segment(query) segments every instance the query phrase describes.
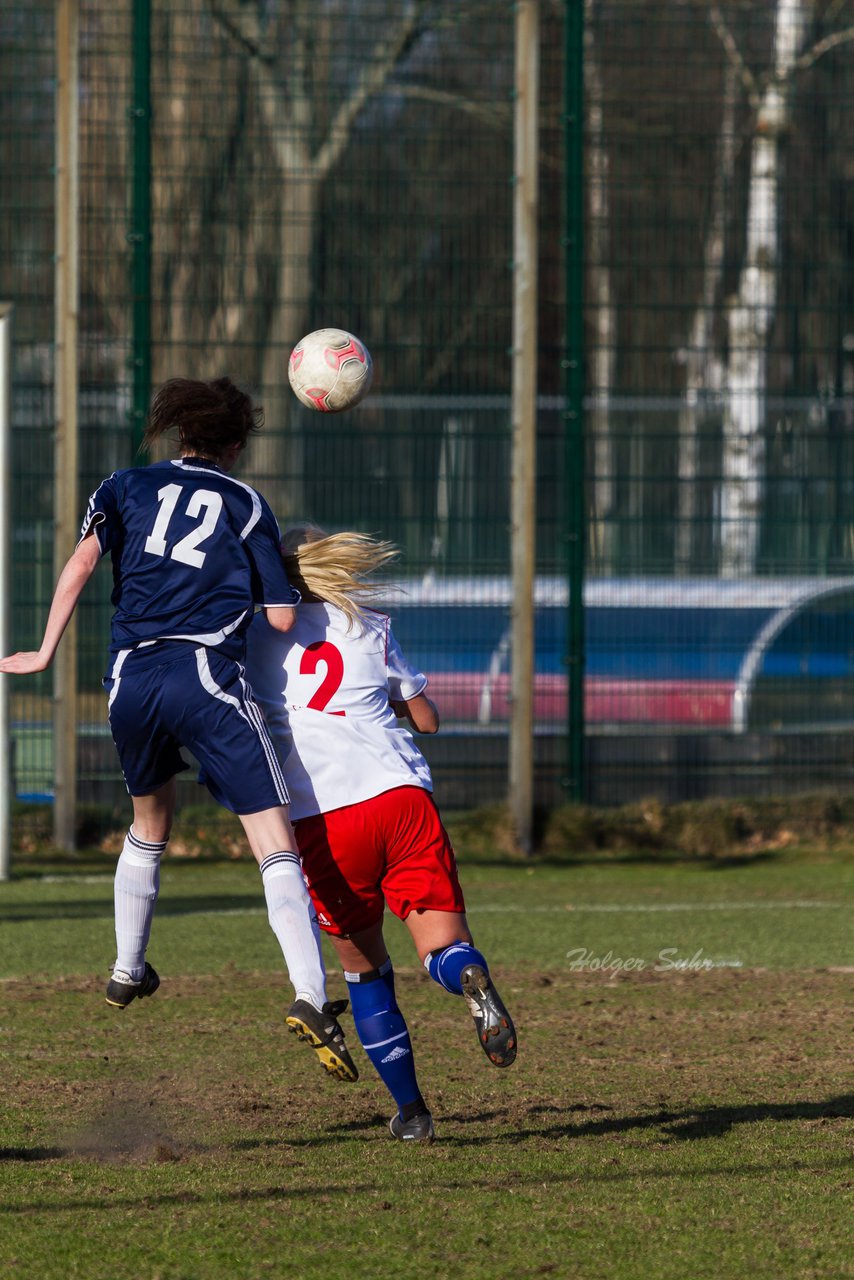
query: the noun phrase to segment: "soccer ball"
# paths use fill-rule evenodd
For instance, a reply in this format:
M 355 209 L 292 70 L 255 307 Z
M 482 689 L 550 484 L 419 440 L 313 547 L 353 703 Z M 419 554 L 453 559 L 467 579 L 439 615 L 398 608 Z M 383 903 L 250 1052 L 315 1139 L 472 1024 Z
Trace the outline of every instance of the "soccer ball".
M 335 413 L 351 408 L 360 402 L 370 389 L 373 373 L 371 356 L 364 344 L 350 332 L 336 328 L 323 328 L 309 333 L 298 342 L 291 353 L 288 365 L 288 375 L 291 387 L 302 404 L 317 411 Z

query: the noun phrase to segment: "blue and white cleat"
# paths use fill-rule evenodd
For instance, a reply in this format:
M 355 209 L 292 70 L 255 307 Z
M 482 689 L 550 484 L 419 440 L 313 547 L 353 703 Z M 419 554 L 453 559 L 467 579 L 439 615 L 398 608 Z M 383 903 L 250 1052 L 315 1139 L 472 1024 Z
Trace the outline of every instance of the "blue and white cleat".
M 462 972 L 460 977 L 463 993 L 476 1026 L 479 1041 L 488 1058 L 495 1066 L 504 1067 L 511 1065 L 516 1056 L 517 1042 L 514 1024 L 487 972 L 480 965 L 468 965 Z

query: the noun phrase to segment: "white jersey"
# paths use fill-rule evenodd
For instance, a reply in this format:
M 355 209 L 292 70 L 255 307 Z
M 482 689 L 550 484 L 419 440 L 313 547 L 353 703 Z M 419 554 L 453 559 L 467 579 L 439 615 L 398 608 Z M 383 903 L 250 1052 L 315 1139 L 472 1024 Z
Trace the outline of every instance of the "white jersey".
M 389 707 L 389 700 L 409 700 L 424 691 L 428 680 L 407 662 L 393 637 L 387 615 L 370 610 L 363 624 L 355 623 L 349 632 L 346 617 L 337 607 L 324 603 L 304 603 L 299 606 L 295 626 L 285 634 L 273 629 L 259 612 L 247 633 L 246 672 L 255 697 L 262 707 L 283 765 L 291 801 L 290 815 L 293 820 L 355 804 L 400 786 L 416 786 L 432 791 L 430 769 L 413 738 Z

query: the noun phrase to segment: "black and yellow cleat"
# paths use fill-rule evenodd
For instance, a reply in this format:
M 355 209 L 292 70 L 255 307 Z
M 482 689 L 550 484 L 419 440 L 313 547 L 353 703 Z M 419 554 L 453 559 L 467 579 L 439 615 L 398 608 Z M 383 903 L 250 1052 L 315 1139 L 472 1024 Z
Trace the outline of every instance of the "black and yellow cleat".
M 299 1040 L 308 1043 L 315 1051 L 326 1072 L 343 1081 L 355 1082 L 360 1074 L 346 1047 L 343 1031 L 336 1017 L 346 1009 L 348 1001 L 327 1002 L 320 1011 L 306 1000 L 297 1000 L 288 1011 L 285 1020 L 289 1030 L 296 1034 Z
M 480 965 L 468 965 L 462 972 L 460 977 L 463 993 L 476 1026 L 479 1041 L 488 1058 L 496 1067 L 508 1067 L 515 1060 L 517 1048 L 516 1034 L 513 1022 L 487 972 Z
M 136 981 L 126 972 L 114 969 L 106 990 L 106 1003 L 112 1007 L 124 1009 L 135 999 L 153 995 L 160 985 L 159 976 L 150 964 L 146 962 L 142 978 Z

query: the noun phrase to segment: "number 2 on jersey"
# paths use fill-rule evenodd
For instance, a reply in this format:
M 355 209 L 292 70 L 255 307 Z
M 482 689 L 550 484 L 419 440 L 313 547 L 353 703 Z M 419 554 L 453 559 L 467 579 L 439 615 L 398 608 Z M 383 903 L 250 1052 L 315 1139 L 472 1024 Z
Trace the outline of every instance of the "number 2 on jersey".
M 171 551 L 171 558 L 196 568 L 202 568 L 207 554 L 198 550 L 199 546 L 213 534 L 223 505 L 222 496 L 216 492 L 201 489 L 193 491 L 186 509 L 186 516 L 196 518 L 204 511 L 204 517 L 196 528 L 175 544 Z M 179 484 L 168 484 L 158 491 L 160 506 L 151 534 L 146 538 L 145 552 L 162 557 L 167 553 L 166 533 L 183 489 Z
M 343 679 L 344 669 L 343 657 L 337 647 L 326 640 L 314 642 L 307 646 L 302 655 L 300 662 L 300 674 L 316 675 L 319 664 L 323 663 L 326 669 L 324 677 L 319 686 L 307 703 L 309 709 L 324 711 L 340 686 Z M 344 710 L 329 712 L 329 714 L 341 716 L 347 715 Z

